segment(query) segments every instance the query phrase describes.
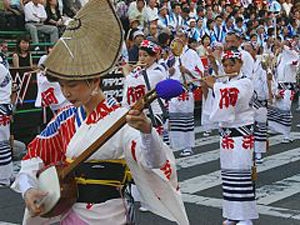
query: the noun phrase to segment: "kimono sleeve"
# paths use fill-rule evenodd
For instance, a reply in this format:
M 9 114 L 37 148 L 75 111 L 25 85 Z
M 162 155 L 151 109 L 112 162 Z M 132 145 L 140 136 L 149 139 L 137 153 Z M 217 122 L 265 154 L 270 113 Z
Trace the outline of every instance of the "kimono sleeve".
M 65 151 L 70 140 L 75 132 L 75 117 L 73 116 L 74 110 L 73 106 L 70 108 L 65 110 L 60 113 L 52 120 L 41 134 L 36 137 L 28 146 L 28 150 L 26 155 L 22 160 L 26 160 L 39 157 L 41 159 L 42 159 L 45 165 L 48 165 L 64 159 Z
M 204 72 L 204 67 L 200 57 L 198 55 L 195 50 L 190 50 L 188 55 L 189 57 L 189 59 L 185 66 L 193 75 L 200 78 L 201 76 Z
M 126 131 L 126 134 L 123 139 L 123 147 L 125 151 L 125 158 L 140 193 L 141 201 L 146 203 L 150 211 L 158 215 L 182 225 L 188 225 L 189 223 L 181 196 L 175 164 L 175 158 L 170 148 L 164 144 L 155 130 L 152 130 L 151 141 L 156 142 L 151 144 L 154 148 L 148 150 L 157 151 L 157 152 L 153 154 L 154 157 L 160 154 L 164 156 L 157 165 L 162 166 L 159 168 L 153 168 L 153 166 L 149 166 L 149 163 L 152 164 L 152 157 L 145 153 L 144 147 L 148 146 L 143 146 L 139 132 L 133 130 L 130 132 Z M 162 165 L 158 165 L 165 161 Z

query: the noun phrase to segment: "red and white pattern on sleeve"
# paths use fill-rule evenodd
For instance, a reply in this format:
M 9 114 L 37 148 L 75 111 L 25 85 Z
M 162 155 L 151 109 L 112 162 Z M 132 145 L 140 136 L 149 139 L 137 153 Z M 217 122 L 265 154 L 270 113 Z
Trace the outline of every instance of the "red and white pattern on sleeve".
M 44 161 L 45 165 L 48 165 L 65 159 L 65 153 L 68 145 L 71 139 L 75 133 L 75 119 L 78 119 L 78 109 L 74 107 L 71 107 L 67 109 L 60 112 L 48 125 L 45 130 L 32 141 L 28 146 L 28 150 L 27 155 L 22 159 L 25 160 L 36 157 L 40 157 Z
M 31 142 L 28 146 L 28 151 L 27 155 L 22 159 L 25 160 L 36 157 L 40 157 L 43 161 L 46 166 L 50 164 L 55 163 L 59 161 L 65 160 L 65 154 L 69 143 L 76 131 L 76 127 L 80 127 L 80 126 L 85 119 L 85 114 L 82 107 L 77 108 L 72 106 L 66 108 L 57 114 L 51 122 L 47 125 L 46 129 Z M 119 103 L 113 98 L 103 101 L 97 106 L 96 111 L 91 113 L 95 122 L 107 115 L 119 107 Z M 88 122 L 93 122 L 91 116 Z

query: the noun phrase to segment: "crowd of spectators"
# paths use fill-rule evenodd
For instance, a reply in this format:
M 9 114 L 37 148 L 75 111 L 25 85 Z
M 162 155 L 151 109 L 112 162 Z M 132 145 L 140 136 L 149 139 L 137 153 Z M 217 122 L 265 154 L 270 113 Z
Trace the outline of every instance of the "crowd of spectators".
M 300 31 L 300 7 L 291 0 L 251 0 L 153 0 L 137 0 L 133 1 L 127 0 L 114 0 L 113 3 L 123 25 L 126 35 L 127 50 L 129 51 L 130 61 L 137 61 L 137 48 L 143 39 L 150 39 L 159 42 L 159 35 L 162 34 L 167 34 L 171 39 L 178 29 L 183 29 L 189 34 L 190 42 L 201 46 L 205 39 L 209 40 L 210 45 L 224 42 L 226 34 L 231 31 L 238 33 L 242 40 L 258 41 L 262 47 L 271 46 L 274 40 L 283 40 L 287 37 L 297 37 Z M 55 43 L 64 30 L 66 25 L 76 13 L 89 0 L 4 0 L 0 2 L 0 30 L 27 30 L 30 34 L 32 43 L 40 43 L 39 38 L 40 34 L 44 34 L 50 42 Z M 164 41 L 165 36 L 161 36 L 160 41 Z
M 47 36 L 49 41 L 52 43 L 55 43 L 63 32 L 66 26 L 70 20 L 77 12 L 86 2 L 85 0 L 0 0 L 0 30 L 14 30 L 18 31 L 23 30 L 27 30 L 30 34 L 32 43 L 39 43 L 39 34 L 41 33 Z
M 130 61 L 134 61 L 135 56 L 135 45 L 140 42 L 134 39 L 141 36 L 141 30 L 145 39 L 149 39 L 157 41 L 160 34 L 164 33 L 170 35 L 171 39 L 178 29 L 184 29 L 188 34 L 190 41 L 196 43 L 201 46 L 205 39 L 209 39 L 210 45 L 214 46 L 219 43 L 224 43 L 226 34 L 231 31 L 237 33 L 244 41 L 256 41 L 263 47 L 269 46 L 276 40 L 282 41 L 289 37 L 293 37 L 297 38 L 300 31 L 300 12 L 298 3 L 295 6 L 291 0 L 280 0 L 280 2 L 273 0 L 268 1 L 256 0 L 253 1 L 249 0 L 197 0 L 193 1 L 185 0 L 171 1 L 167 0 L 159 2 L 151 0 L 147 3 L 143 0 L 139 0 L 131 2 L 124 0 L 120 0 L 115 3 L 117 12 L 121 19 L 124 28 L 127 33 L 127 45 L 129 52 Z M 140 35 L 133 33 L 137 30 Z M 134 52 L 132 58 L 130 52 Z

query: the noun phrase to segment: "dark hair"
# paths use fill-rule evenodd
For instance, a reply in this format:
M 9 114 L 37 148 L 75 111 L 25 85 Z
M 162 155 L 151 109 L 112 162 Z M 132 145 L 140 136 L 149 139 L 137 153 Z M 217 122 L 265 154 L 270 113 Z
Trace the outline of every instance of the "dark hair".
M 46 75 L 47 80 L 50 82 L 58 82 L 59 80 L 59 79 L 50 75 L 46 72 L 45 77 Z
M 169 39 L 170 41 L 170 35 L 166 33 L 160 33 L 158 36 L 158 43 L 162 46 L 166 45 L 168 41 Z
M 45 77 L 46 75 L 47 80 L 50 82 L 59 82 L 60 79 L 56 77 L 49 75 L 46 71 Z M 91 79 L 79 80 L 77 81 L 85 81 L 89 83 L 96 79 L 99 79 L 97 78 L 93 78 L 95 79 Z M 101 85 L 101 79 L 99 76 L 100 82 Z
M 262 18 L 266 17 L 265 16 L 266 10 L 262 9 L 258 12 L 258 16 Z
M 136 31 L 140 29 L 136 28 L 133 28 L 135 29 L 131 29 L 129 32 L 128 39 L 131 41 L 133 41 L 133 35 L 135 32 Z
M 255 36 L 256 37 L 257 37 L 256 33 L 254 33 L 250 35 L 250 39 Z
M 224 63 L 224 61 L 228 59 L 232 61 L 233 65 L 234 64 L 238 61 L 242 62 L 242 60 L 241 59 L 233 58 L 225 58 L 227 59 L 222 59 L 222 63 Z
M 228 7 L 232 8 L 231 4 L 225 4 L 225 8 Z
M 201 5 L 201 7 L 198 7 L 196 11 L 198 12 L 196 13 L 202 12 L 200 11 L 204 11 L 204 9 Z
M 268 36 L 270 36 L 274 34 L 272 33 L 276 30 L 272 27 L 270 28 L 268 28 L 267 33 Z
M 239 16 L 236 20 L 236 24 L 240 22 L 243 22 L 243 19 L 240 17 Z
M 177 6 L 181 7 L 180 4 L 175 2 L 172 6 L 172 9 L 175 9 L 176 5 Z
M 182 10 L 183 13 L 190 13 L 190 9 L 188 7 L 184 7 Z
M 193 43 L 198 41 L 194 38 L 189 38 L 188 40 L 188 44 L 189 44 Z
M 210 29 L 210 25 L 214 23 L 214 20 L 208 19 L 206 23 L 207 28 Z
M 220 19 L 224 20 L 223 19 L 221 15 L 218 15 L 215 17 L 215 21 L 220 18 Z
M 44 8 L 50 9 L 50 1 L 52 0 L 46 0 L 46 7 Z M 57 0 L 55 9 L 58 10 L 59 10 L 59 0 L 58 2 Z
M 260 18 L 259 20 L 258 18 L 258 24 L 260 25 L 264 25 L 265 23 L 265 19 Z
M 157 53 L 152 51 L 148 48 L 142 47 L 140 47 L 140 50 L 143 50 L 147 52 L 151 57 L 155 57 Z
M 206 37 L 209 38 L 211 44 L 211 39 L 209 35 L 205 34 L 206 35 L 203 35 L 201 39 L 201 43 L 204 44 L 204 40 Z
M 24 41 L 29 43 L 30 45 L 30 37 L 27 35 L 22 35 L 18 37 L 16 44 L 16 53 L 21 53 L 21 50 L 20 45 L 21 41 Z M 30 46 L 28 49 L 28 53 L 30 50 Z

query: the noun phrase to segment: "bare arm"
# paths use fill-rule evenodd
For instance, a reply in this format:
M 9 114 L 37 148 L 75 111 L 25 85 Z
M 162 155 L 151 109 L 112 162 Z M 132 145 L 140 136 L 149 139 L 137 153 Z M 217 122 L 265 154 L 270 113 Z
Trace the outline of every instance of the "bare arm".
M 19 58 L 18 54 L 14 53 L 13 56 L 13 67 L 18 68 L 19 68 Z

